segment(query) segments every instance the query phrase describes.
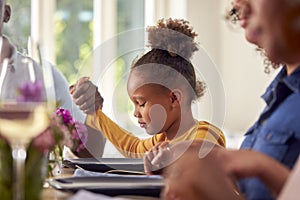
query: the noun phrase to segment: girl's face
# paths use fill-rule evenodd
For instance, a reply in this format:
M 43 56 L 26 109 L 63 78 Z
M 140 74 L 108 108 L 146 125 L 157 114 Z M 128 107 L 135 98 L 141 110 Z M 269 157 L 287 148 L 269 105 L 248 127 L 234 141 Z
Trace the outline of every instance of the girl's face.
M 136 73 L 132 72 L 128 80 L 127 88 L 130 98 L 134 105 L 134 116 L 137 118 L 141 128 L 144 128 L 148 134 L 152 135 L 163 132 L 168 132 L 173 125 L 180 119 L 180 111 L 178 111 L 178 107 L 176 102 L 176 99 L 171 91 L 157 84 L 149 83 L 142 85 L 143 78 Z

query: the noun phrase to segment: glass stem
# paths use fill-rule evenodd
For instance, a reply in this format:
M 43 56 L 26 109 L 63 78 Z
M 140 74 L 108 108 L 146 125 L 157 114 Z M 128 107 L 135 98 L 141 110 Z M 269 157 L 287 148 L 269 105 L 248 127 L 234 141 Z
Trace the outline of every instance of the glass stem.
M 23 200 L 25 199 L 24 192 L 24 182 L 25 178 L 24 174 L 25 170 L 26 152 L 26 146 L 23 142 L 17 141 L 19 142 L 13 142 L 12 145 L 13 168 L 13 188 L 14 186 L 13 199 L 16 200 Z

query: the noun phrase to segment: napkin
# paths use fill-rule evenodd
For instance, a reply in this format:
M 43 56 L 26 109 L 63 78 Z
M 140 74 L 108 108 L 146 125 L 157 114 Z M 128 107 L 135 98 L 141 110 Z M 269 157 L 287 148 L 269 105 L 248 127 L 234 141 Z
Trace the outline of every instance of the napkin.
M 162 179 L 162 176 L 158 175 L 150 175 L 152 176 L 146 175 L 127 175 L 113 174 L 107 173 L 95 172 L 82 169 L 76 169 L 73 175 L 73 177 L 87 177 L 91 176 L 102 177 L 136 177 L 141 178 L 158 179 Z
M 90 200 L 129 200 L 127 199 L 114 197 L 110 197 L 105 195 L 100 194 L 96 194 L 85 190 L 82 190 L 78 191 L 75 195 L 68 199 L 71 200 L 83 200 L 81 199 Z

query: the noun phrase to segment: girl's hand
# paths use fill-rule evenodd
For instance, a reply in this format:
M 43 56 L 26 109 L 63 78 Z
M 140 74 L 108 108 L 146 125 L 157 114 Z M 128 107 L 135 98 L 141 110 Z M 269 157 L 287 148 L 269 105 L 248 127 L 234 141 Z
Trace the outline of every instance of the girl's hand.
M 90 81 L 88 77 L 84 77 L 80 79 L 79 79 L 75 85 L 76 86 L 71 86 L 70 91 L 73 97 L 75 104 L 79 106 L 79 107 L 84 113 L 89 114 L 95 113 L 98 109 L 102 109 L 104 100 L 98 91 L 98 88 Z
M 163 168 L 166 167 L 167 162 L 166 162 L 169 157 L 171 156 L 171 152 L 169 147 L 169 143 L 168 141 L 164 141 L 157 144 L 149 151 L 145 153 L 144 160 L 144 170 L 147 175 L 160 174 L 161 174 Z

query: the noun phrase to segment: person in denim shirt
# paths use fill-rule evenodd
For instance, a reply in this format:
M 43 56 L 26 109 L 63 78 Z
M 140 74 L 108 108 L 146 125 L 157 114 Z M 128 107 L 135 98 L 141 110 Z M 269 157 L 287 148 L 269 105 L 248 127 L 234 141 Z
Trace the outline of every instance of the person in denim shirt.
M 268 88 L 264 95 L 262 96 L 267 105 L 257 121 L 249 130 L 246 134 L 246 137 L 241 146 L 242 149 L 252 149 L 267 154 L 291 169 L 294 165 L 298 157 L 300 150 L 300 123 L 298 123 L 300 116 L 300 70 L 298 67 L 291 75 L 287 76 L 287 72 L 284 66 L 275 79 Z M 246 179 L 240 182 L 240 188 L 249 199 L 272 199 L 271 195 L 266 187 L 258 179 L 254 178 L 252 179 Z
M 281 11 L 287 16 L 290 11 L 288 6 L 282 4 L 278 2 L 270 7 L 263 7 L 269 3 L 265 0 L 261 5 L 244 0 L 235 0 L 234 7 L 239 14 L 238 18 L 242 27 L 245 29 L 245 34 L 248 41 L 264 48 L 266 54 L 269 59 L 276 63 L 283 62 L 290 63 L 283 66 L 279 73 L 267 89 L 265 93 L 262 97 L 266 103 L 266 107 L 259 117 L 256 123 L 247 131 L 245 139 L 241 145 L 241 149 L 251 149 L 265 154 L 272 157 L 289 168 L 292 169 L 298 157 L 300 150 L 300 124 L 297 122 L 300 117 L 300 71 L 298 63 L 300 60 L 292 60 L 291 57 L 284 56 L 282 49 L 288 46 L 285 43 L 290 40 L 291 34 L 285 35 L 285 31 L 290 29 L 285 25 L 290 23 L 280 24 L 287 19 L 284 15 L 278 16 L 276 11 Z M 273 199 L 272 195 L 263 183 L 257 177 L 240 181 L 239 185 L 241 190 L 248 199 Z M 273 24 L 268 22 L 268 19 L 276 20 Z M 272 32 L 273 37 L 266 37 Z M 285 52 L 291 52 L 287 48 Z M 262 22 L 258 20 L 260 18 Z
M 170 195 L 170 191 L 174 192 L 173 196 L 195 189 L 199 194 L 206 194 L 212 199 L 222 190 L 218 187 L 205 190 L 203 185 L 192 185 L 201 181 L 198 179 L 204 179 L 207 185 L 217 185 L 228 177 L 236 179 L 245 178 L 239 182 L 240 198 L 250 200 L 270 200 L 279 194 L 289 172 L 295 164 L 298 158 L 300 150 L 300 123 L 298 123 L 300 116 L 300 68 L 295 69 L 292 74 L 288 76 L 285 65 L 267 89 L 263 97 L 267 105 L 257 121 L 249 130 L 246 134 L 246 137 L 241 146 L 241 150 L 235 151 L 217 150 L 213 166 L 223 166 L 224 171 L 219 173 L 228 174 L 228 176 L 213 177 L 214 169 L 205 168 L 200 164 L 206 159 L 196 159 L 201 148 L 201 145 L 188 153 L 181 158 L 182 162 L 175 162 L 172 167 L 167 167 L 165 175 L 169 183 L 176 182 L 176 176 L 168 176 L 168 174 L 176 174 L 178 170 L 182 170 L 192 166 L 202 173 L 196 177 L 194 172 L 183 180 L 189 180 L 189 184 L 184 184 L 180 181 L 180 187 L 175 189 L 175 184 L 169 185 L 163 194 L 166 199 L 173 199 L 166 197 Z M 166 156 L 168 152 L 175 152 L 176 147 L 170 146 L 168 151 L 164 149 Z M 225 196 L 233 193 L 229 190 L 223 190 Z M 191 160 L 191 154 L 195 154 Z M 247 178 L 254 176 L 258 178 Z M 190 171 L 195 169 L 188 169 Z M 198 196 L 193 199 L 197 199 Z

